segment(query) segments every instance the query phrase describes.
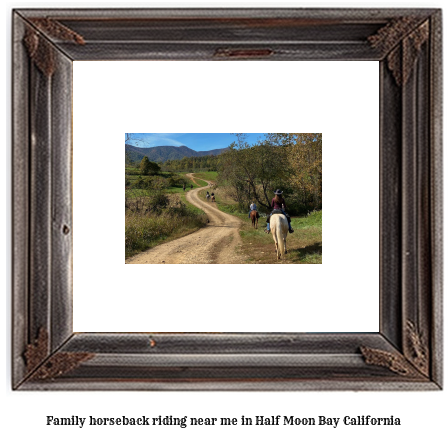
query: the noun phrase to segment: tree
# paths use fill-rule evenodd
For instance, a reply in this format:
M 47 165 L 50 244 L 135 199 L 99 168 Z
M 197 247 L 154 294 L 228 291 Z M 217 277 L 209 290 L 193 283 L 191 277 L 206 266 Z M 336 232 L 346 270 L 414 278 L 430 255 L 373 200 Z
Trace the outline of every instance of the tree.
M 150 162 L 147 156 L 145 156 L 141 161 L 140 166 L 140 170 L 143 175 L 148 175 L 150 170 Z
M 291 134 L 266 134 L 254 144 L 248 144 L 246 134 L 235 134 L 238 139 L 229 146 L 229 151 L 219 155 L 219 181 L 221 185 L 226 186 L 230 196 L 243 208 L 249 205 L 250 201 L 255 199 L 258 205 L 269 211 L 274 189 L 281 189 L 287 197 L 288 210 L 298 213 L 322 208 L 322 134 Z
M 272 139 L 268 136 L 252 145 L 246 142 L 247 136 L 244 134 L 235 134 L 238 140 L 229 146 L 230 150 L 220 155 L 220 174 L 223 182 L 232 187 L 232 196 L 241 206 L 249 204 L 254 198 L 260 206 L 269 209 L 273 191 L 276 187 L 285 177 L 287 167 L 285 147 L 275 147 L 272 143 Z
M 287 157 L 289 177 L 289 183 L 294 191 L 300 203 L 310 208 L 322 208 L 322 133 L 303 133 L 291 134 L 272 134 L 275 141 L 287 148 Z
M 140 170 L 143 175 L 149 175 L 149 174 L 153 175 L 159 173 L 161 168 L 160 167 L 157 163 L 149 161 L 148 157 L 146 155 L 141 161 L 140 166 Z
M 150 161 L 149 164 L 150 168 L 149 169 L 149 173 L 153 175 L 158 174 L 160 172 L 161 168 L 157 163 L 153 162 Z
M 272 144 L 271 140 L 268 135 L 265 140 L 260 140 L 252 149 L 252 159 L 254 160 L 256 168 L 256 180 L 253 188 L 254 196 L 259 204 L 269 208 L 270 206 L 273 191 L 281 186 L 285 186 L 287 170 L 287 153 L 286 148 L 280 146 L 278 147 Z

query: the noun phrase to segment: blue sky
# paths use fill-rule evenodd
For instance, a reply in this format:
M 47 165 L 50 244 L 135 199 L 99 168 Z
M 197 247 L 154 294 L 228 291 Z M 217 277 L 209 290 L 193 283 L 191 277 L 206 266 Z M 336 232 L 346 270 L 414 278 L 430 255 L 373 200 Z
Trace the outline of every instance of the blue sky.
M 232 142 L 237 140 L 235 135 L 227 133 L 201 133 L 197 134 L 193 133 L 132 133 L 125 136 L 131 136 L 132 140 L 127 140 L 125 143 L 144 148 L 159 146 L 186 146 L 196 151 L 205 151 L 215 149 L 228 147 Z M 248 135 L 247 142 L 251 144 L 255 143 L 259 138 L 264 137 L 264 134 L 258 133 L 251 133 L 246 135 Z

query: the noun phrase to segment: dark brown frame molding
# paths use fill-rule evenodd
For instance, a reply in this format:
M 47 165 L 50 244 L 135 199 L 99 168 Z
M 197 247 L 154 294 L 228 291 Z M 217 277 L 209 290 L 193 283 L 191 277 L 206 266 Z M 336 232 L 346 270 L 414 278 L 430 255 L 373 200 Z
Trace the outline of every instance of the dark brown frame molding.
M 442 388 L 442 36 L 441 9 L 106 9 L 100 10 L 26 9 L 13 11 L 13 389 L 29 390 L 210 390 L 429 390 Z M 72 117 L 72 61 L 77 60 L 153 60 L 157 59 L 242 62 L 254 59 L 270 61 L 297 60 L 370 60 L 379 61 L 380 99 L 380 333 L 215 333 L 72 333 L 72 214 L 71 189 Z

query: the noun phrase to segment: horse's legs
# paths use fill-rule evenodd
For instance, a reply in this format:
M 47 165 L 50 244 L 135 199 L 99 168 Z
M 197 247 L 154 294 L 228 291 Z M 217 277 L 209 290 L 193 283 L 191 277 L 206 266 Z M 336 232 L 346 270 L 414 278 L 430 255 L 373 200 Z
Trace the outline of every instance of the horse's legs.
M 279 252 L 278 241 L 277 237 L 278 237 L 276 233 L 277 230 L 275 228 L 273 231 L 273 236 L 275 244 L 275 251 L 277 255 L 277 261 L 279 258 Z
M 286 239 L 287 238 L 284 238 L 284 242 L 285 254 L 287 254 Z

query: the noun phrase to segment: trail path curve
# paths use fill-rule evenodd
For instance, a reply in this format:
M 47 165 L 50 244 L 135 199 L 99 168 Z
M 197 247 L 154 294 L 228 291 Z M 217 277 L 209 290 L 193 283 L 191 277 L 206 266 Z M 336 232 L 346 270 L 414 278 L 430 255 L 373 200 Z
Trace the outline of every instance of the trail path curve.
M 126 264 L 207 264 L 212 263 L 227 264 L 244 263 L 245 257 L 240 254 L 241 242 L 239 231 L 242 221 L 236 217 L 220 211 L 214 203 L 204 201 L 199 198 L 199 192 L 207 187 L 201 187 L 189 191 L 186 195 L 187 201 L 201 209 L 207 214 L 209 222 L 205 227 L 191 234 L 164 244 L 159 245 L 151 249 L 126 259 Z M 186 174 L 189 178 L 194 180 L 193 174 Z M 209 188 L 212 182 L 206 181 Z

